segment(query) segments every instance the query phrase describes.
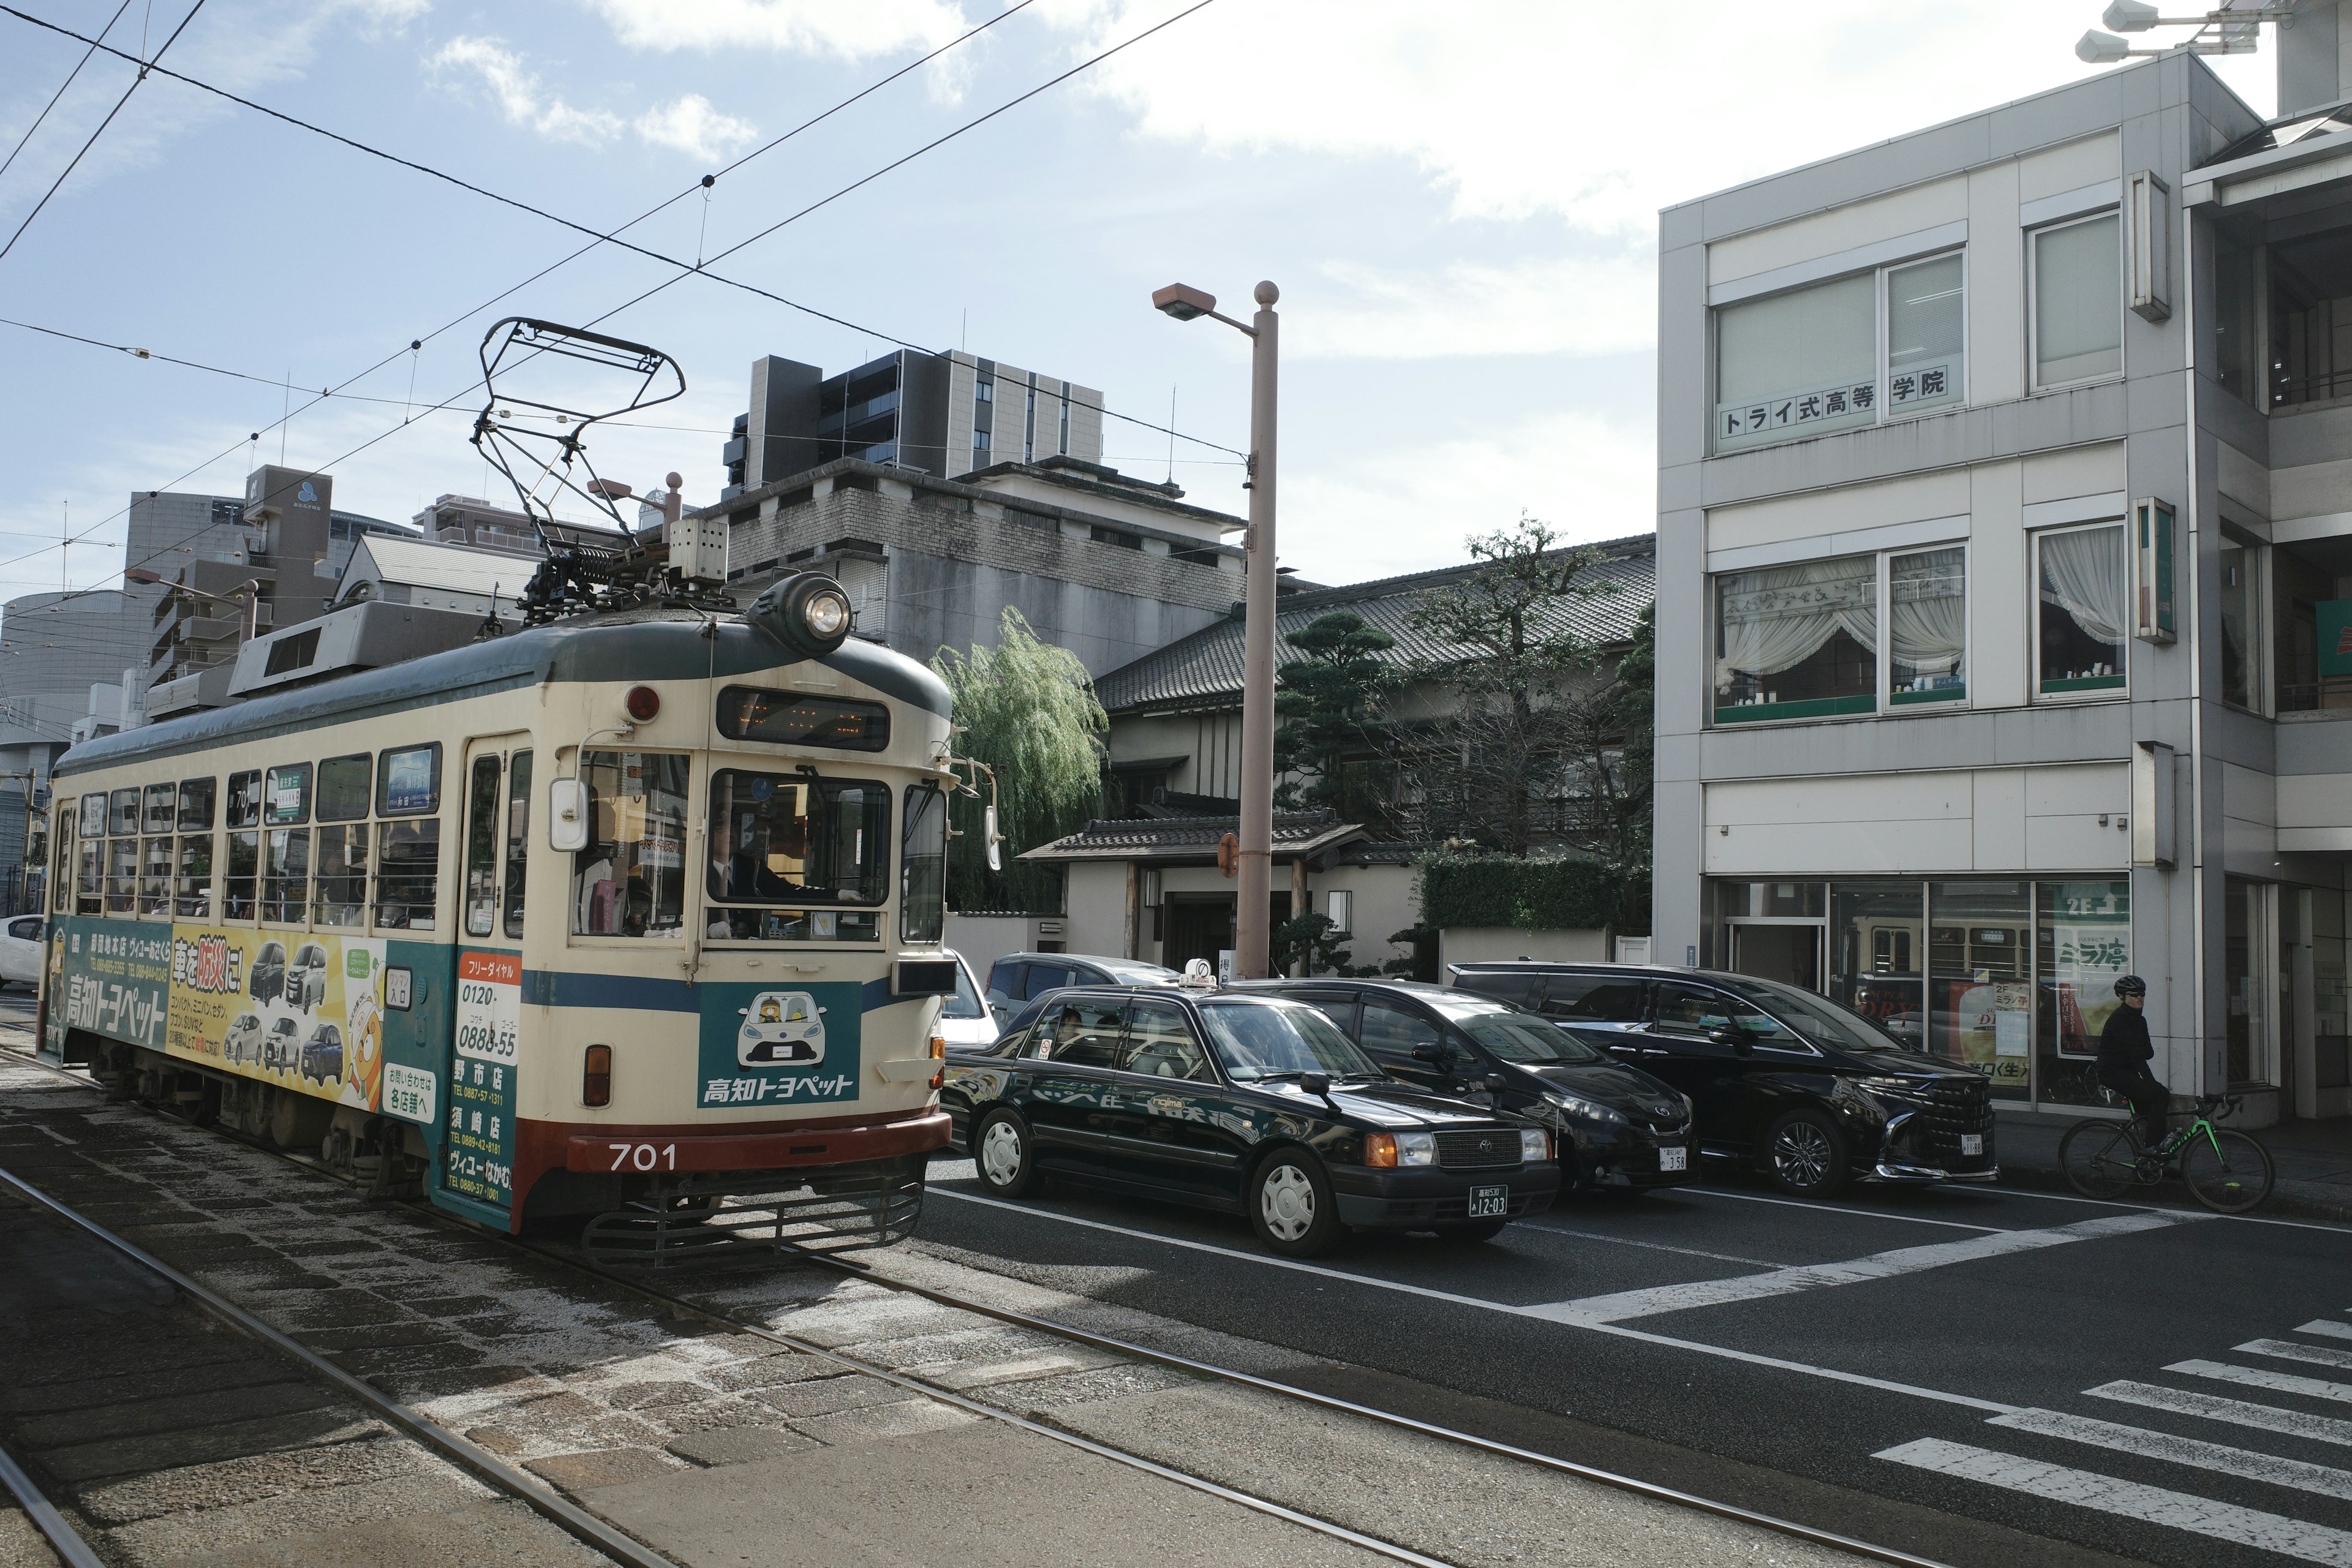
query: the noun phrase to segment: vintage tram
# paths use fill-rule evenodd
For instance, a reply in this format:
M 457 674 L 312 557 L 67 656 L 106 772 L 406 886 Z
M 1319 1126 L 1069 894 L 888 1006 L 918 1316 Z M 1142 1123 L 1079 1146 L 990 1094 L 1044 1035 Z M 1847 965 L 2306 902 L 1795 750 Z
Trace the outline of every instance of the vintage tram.
M 853 1242 L 896 1240 L 915 1222 L 928 1153 L 947 1142 L 939 1015 L 955 972 L 941 952 L 951 731 L 945 685 L 914 660 L 846 636 L 850 606 L 831 580 L 807 574 L 775 585 L 741 616 L 674 603 L 573 617 L 83 743 L 57 764 L 48 840 L 51 923 L 38 1038 L 51 1059 L 85 1063 L 117 1089 L 307 1152 L 502 1230 L 569 1215 L 593 1247 L 644 1257 L 784 1233 Z

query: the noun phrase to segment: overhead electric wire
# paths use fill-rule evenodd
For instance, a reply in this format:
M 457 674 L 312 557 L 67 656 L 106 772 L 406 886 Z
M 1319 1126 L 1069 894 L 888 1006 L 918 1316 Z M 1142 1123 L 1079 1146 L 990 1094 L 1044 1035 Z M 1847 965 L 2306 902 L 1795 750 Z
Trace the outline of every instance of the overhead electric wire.
M 99 40 L 90 40 L 89 47 L 50 100 L 35 118 L 5 161 L 0 161 L 0 178 L 4 176 L 40 127 L 100 47 Z M 131 0 L 123 1 L 99 36 L 100 41 L 127 9 Z
M 561 266 L 601 244 L 610 244 L 678 269 L 678 276 L 591 321 L 590 326 L 634 306 L 684 277 L 698 275 L 871 338 L 926 354 L 938 354 L 940 351 L 803 303 L 752 283 L 711 271 L 712 264 L 750 246 L 897 168 L 898 163 L 884 166 L 716 256 L 692 262 L 617 237 L 623 232 L 762 154 L 1035 1 L 1018 0 L 1017 4 L 957 38 L 836 104 L 614 230 L 604 232 L 536 205 L 267 106 L 192 77 L 154 67 L 158 73 L 367 155 L 383 160 L 590 237 L 592 244 L 555 265 Z M 906 155 L 899 163 L 909 162 L 1212 4 L 1212 0 L 1198 3 Z M 1075 406 L 1244 458 L 1238 450 L 1076 398 L 1066 399 Z M 2 13 L 129 59 L 130 56 L 6 4 L 0 4 Z
M 851 193 L 896 170 L 943 144 L 953 140 L 1019 105 L 1088 69 L 1101 62 L 1187 17 L 1213 4 L 1214 0 L 1195 0 L 1194 4 L 1133 36 L 1097 54 L 1032 89 L 970 121 L 950 132 L 858 179 L 836 190 L 820 200 L 806 206 L 732 247 L 709 259 L 715 260 L 721 259 L 726 256 L 733 254 L 771 235 Z M 610 237 L 605 235 L 593 240 L 581 250 L 564 258 L 519 284 L 493 297 L 491 300 L 456 319 L 443 327 L 436 330 L 434 336 L 449 330 L 459 322 L 478 312 L 509 294 L 554 270 L 571 260 L 601 244 L 605 242 Z M 1214 449 L 1226 452 L 1237 457 L 1246 456 L 1234 448 L 1224 447 L 1217 443 L 1210 442 L 1174 431 L 1167 427 L 1122 415 L 1098 405 L 1087 405 L 1074 399 L 1067 399 L 1073 405 L 1105 414 L 1106 416 L 1152 429 L 1160 433 L 1173 435 L 1199 445 L 1207 446 Z M 681 269 L 677 275 L 653 289 L 635 297 L 620 305 L 592 319 L 586 325 L 592 326 L 640 303 L 646 299 L 663 290 L 684 277 L 695 275 L 703 269 L 670 259 L 667 264 L 677 267 Z M 335 458 L 328 459 L 326 463 L 303 471 L 312 473 L 322 472 L 365 450 L 400 430 L 406 427 L 413 420 L 404 418 L 401 425 L 388 427 L 383 431 Z M 423 412 L 428 414 L 444 410 L 456 406 L 456 399 L 469 395 L 475 388 L 485 384 L 480 377 L 476 379 L 450 395 L 426 406 Z M 177 479 L 167 482 L 170 484 L 176 484 L 195 473 L 221 460 L 234 451 L 236 447 L 247 444 L 240 441 L 233 443 L 220 454 L 194 468 L 188 470 Z M 376 369 L 398 357 L 399 353 L 408 352 L 423 340 L 412 340 L 411 347 L 395 351 L 355 376 L 347 379 L 342 384 L 348 385 L 372 373 Z M 277 424 L 284 423 L 289 420 L 295 415 L 305 411 L 333 394 L 331 387 L 321 390 L 320 397 L 311 399 L 304 405 L 302 409 L 292 410 L 281 416 L 281 420 L 263 428 L 275 428 Z M 827 317 L 828 320 L 834 320 L 854 331 L 868 331 L 870 335 L 880 337 L 895 342 L 901 342 L 903 346 L 918 348 L 919 352 L 929 353 L 937 352 L 926 349 L 920 349 L 919 345 L 905 343 L 900 340 L 887 334 L 870 332 L 869 330 L 846 321 L 839 321 L 837 318 Z M 956 42 L 961 42 L 998 21 L 1018 10 L 1022 7 L 1016 5 L 1004 13 L 960 37 Z M 0 567 L 5 567 L 46 553 L 45 549 L 5 559 L 0 559 Z M 126 506 L 92 525 L 85 533 L 90 532 L 127 512 L 130 508 Z M 675 196 L 649 210 L 646 216 L 680 199 L 684 195 L 690 194 L 692 189 L 699 188 L 698 184 L 697 187 L 689 187 L 688 192 L 680 193 L 680 196 Z M 70 592 L 66 597 L 77 596 L 82 593 L 107 591 L 111 590 L 87 589 Z M 786 138 L 781 138 L 760 151 L 763 152 L 787 139 L 792 134 L 798 134 L 797 131 L 786 134 Z M 953 43 L 941 47 L 941 49 L 933 51 L 932 55 L 925 57 L 926 59 L 933 58 L 946 49 L 955 47 Z M 0 5 L 0 10 L 7 10 L 11 14 L 23 16 L 24 13 L 15 11 L 12 7 Z M 903 68 L 898 72 L 893 73 L 893 77 L 904 75 L 906 70 L 914 68 L 913 65 Z M 146 559 L 155 559 L 169 552 L 159 551 Z M 125 568 L 145 563 L 142 562 L 125 562 Z M 793 308 L 804 310 L 808 309 L 788 300 L 782 300 L 788 304 L 793 304 Z M 61 542 L 65 543 L 76 542 L 81 536 Z M 121 345 L 100 344 L 99 345 L 115 349 Z M 748 158 L 730 167 L 740 167 L 743 162 L 748 162 Z M 868 88 L 856 96 L 864 96 L 864 92 L 870 92 L 874 89 Z M 282 385 L 282 382 L 272 382 L 268 384 Z M 205 0 L 197 0 L 199 8 Z M 823 315 L 824 312 L 812 311 L 810 313 Z M 98 341 L 86 339 L 82 341 L 94 342 Z M 817 121 L 814 119 L 808 124 L 814 124 Z M 186 22 L 184 18 L 181 26 L 184 27 Z M 632 220 L 632 224 L 643 220 L 639 219 Z M 71 336 L 76 334 L 60 334 L 62 336 Z M 189 16 L 192 19 L 194 13 L 193 9 Z M 917 61 L 915 65 L 920 65 L 923 61 Z M 617 234 L 621 230 L 615 229 L 613 233 Z M 173 37 L 178 37 L 176 29 Z M 770 296 L 772 298 L 781 299 L 781 297 Z M 170 39 L 164 47 L 168 47 Z M 625 224 L 624 228 L 631 226 Z M 37 20 L 31 18 L 26 18 L 29 20 Z M 877 82 L 876 86 L 883 85 Z M 854 99 L 844 102 L 856 100 Z M 817 119 L 824 118 L 820 115 Z
M 141 68 L 129 88 L 20 224 L 5 245 L 0 245 L 0 259 L 5 258 L 60 187 L 155 67 L 153 62 L 168 50 L 205 5 L 206 0 L 197 0 L 151 59 L 140 62 Z

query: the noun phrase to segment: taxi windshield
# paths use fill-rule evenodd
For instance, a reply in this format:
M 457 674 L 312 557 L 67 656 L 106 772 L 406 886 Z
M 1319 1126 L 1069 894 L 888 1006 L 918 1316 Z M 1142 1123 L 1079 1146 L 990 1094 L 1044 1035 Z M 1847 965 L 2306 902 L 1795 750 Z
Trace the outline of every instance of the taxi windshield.
M 1266 1000 L 1233 998 L 1202 1003 L 1200 1011 L 1213 1045 L 1230 1077 L 1237 1084 L 1318 1072 L 1335 1078 L 1379 1078 L 1381 1071 L 1320 1012 L 1304 1005 Z

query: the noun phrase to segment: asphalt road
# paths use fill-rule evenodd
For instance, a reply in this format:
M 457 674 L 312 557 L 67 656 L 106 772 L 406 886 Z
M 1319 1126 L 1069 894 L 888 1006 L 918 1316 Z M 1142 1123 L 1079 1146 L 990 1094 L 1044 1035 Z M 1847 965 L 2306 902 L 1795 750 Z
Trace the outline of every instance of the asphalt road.
M 1717 1185 L 1636 1199 L 1578 1199 L 1484 1246 L 1360 1236 L 1311 1266 L 1273 1258 L 1241 1220 L 1055 1186 L 1016 1206 L 985 1197 L 965 1162 L 940 1161 L 916 1246 L 993 1272 L 1343 1363 L 1318 1380 L 1325 1390 L 1957 1563 L 2007 1568 L 2131 1559 L 2198 1567 L 2302 1561 L 2352 1566 L 2352 1229 L 2206 1215 L 2001 1190 L 1871 1190 L 1832 1205 L 1790 1202 L 1756 1186 Z

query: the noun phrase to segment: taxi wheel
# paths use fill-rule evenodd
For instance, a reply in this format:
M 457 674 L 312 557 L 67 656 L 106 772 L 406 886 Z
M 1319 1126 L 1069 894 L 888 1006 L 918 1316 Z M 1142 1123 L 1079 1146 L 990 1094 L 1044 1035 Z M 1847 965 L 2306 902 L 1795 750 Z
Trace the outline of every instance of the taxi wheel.
M 1253 1226 L 1263 1241 L 1276 1253 L 1291 1257 L 1313 1257 L 1328 1250 L 1341 1233 L 1334 1194 L 1320 1163 L 1300 1150 L 1279 1150 L 1260 1164 L 1252 1180 L 1246 1205 Z
M 998 1110 L 984 1118 L 971 1142 L 976 1169 L 984 1186 L 996 1195 L 1016 1198 L 1031 1195 L 1041 1184 L 1041 1174 L 1035 1166 L 1033 1135 L 1019 1116 L 1010 1110 Z
M 1789 1112 L 1774 1122 L 1766 1136 L 1766 1168 L 1775 1184 L 1790 1194 L 1803 1197 L 1830 1196 L 1846 1184 L 1849 1162 L 1844 1145 L 1835 1127 L 1819 1112 L 1802 1110 Z

